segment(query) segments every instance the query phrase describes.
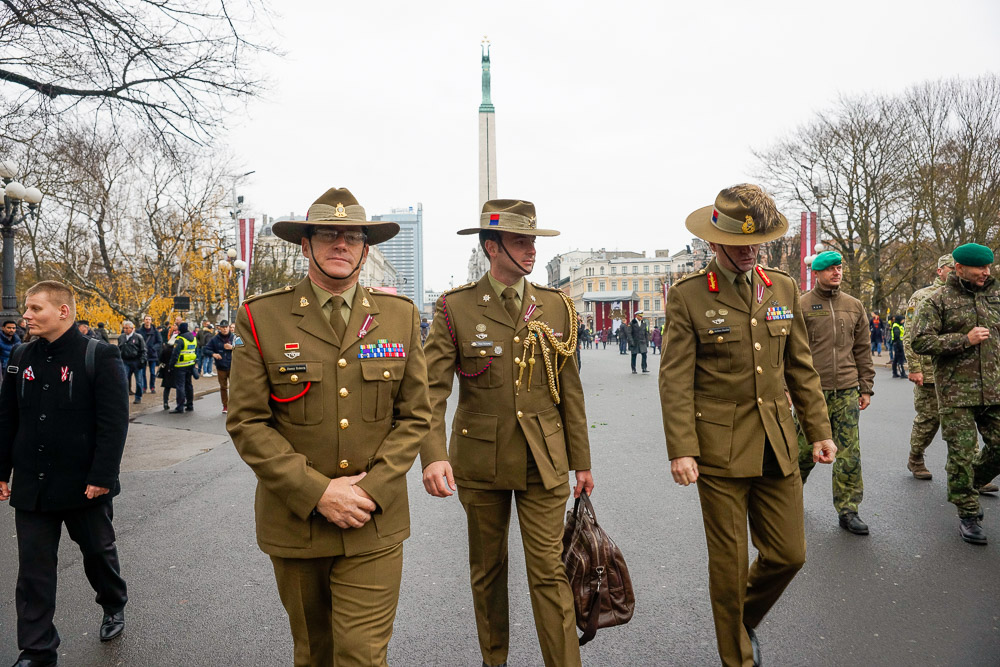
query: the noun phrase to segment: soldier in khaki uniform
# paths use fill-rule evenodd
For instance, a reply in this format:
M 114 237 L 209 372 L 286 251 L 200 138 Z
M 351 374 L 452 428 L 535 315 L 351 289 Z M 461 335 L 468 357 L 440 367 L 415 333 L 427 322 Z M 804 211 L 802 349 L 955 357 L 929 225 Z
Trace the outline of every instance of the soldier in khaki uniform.
M 307 222 L 281 221 L 272 226 L 276 236 L 299 245 L 310 262 L 308 277 L 297 285 L 246 300 L 238 312 L 232 368 L 232 386 L 227 427 L 239 452 L 258 478 L 255 506 L 258 545 L 272 559 L 280 597 L 290 618 L 297 666 L 384 665 L 400 589 L 403 540 L 410 535 L 406 475 L 429 428 L 430 415 L 418 312 L 407 298 L 360 287 L 356 282 L 370 245 L 387 240 L 399 232 L 396 223 L 367 221 L 364 210 L 347 189 L 330 189 L 310 207 Z
M 814 369 L 795 282 L 784 272 L 756 265 L 760 244 L 782 237 L 787 230 L 787 220 L 777 212 L 773 200 L 756 185 L 737 185 L 722 191 L 712 205 L 697 210 L 686 219 L 687 230 L 709 242 L 716 256 L 706 269 L 674 284 L 668 293 L 664 347 L 672 352 L 661 360 L 659 383 L 665 436 L 674 480 L 684 486 L 697 482 L 708 546 L 710 593 L 721 662 L 728 667 L 759 665 L 762 660 L 754 629 L 805 562 L 802 492 L 795 427 L 784 389 L 786 384 L 817 462 L 831 463 L 836 452 L 818 375 Z M 759 556 L 748 570 L 747 520 Z
M 573 599 L 561 558 L 564 514 L 569 493 L 568 471 L 576 470 L 575 496 L 593 489 L 583 392 L 574 355 L 577 339 L 576 314 L 572 302 L 563 293 L 525 281 L 535 262 L 534 237 L 558 235 L 557 231 L 537 229 L 534 206 L 528 201 L 492 200 L 485 203 L 479 227 L 462 230 L 459 234 L 478 233 L 491 269 L 479 282 L 447 292 L 438 300 L 432 327 L 425 345 L 433 416 L 430 434 L 421 448 L 424 485 L 430 494 L 446 498 L 456 489 L 467 514 L 470 549 L 470 573 L 478 632 L 484 666 L 506 664 L 509 636 L 507 543 L 512 496 L 516 500 L 535 624 L 545 665 L 555 667 L 581 665 Z M 450 451 L 446 449 L 445 410 L 456 373 L 459 377 L 459 403 L 452 425 Z

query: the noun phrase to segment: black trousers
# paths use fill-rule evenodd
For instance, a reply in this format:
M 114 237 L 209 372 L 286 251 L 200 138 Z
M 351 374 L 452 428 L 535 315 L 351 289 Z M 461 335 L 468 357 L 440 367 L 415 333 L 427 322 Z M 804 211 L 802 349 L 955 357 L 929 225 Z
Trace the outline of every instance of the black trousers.
M 905 377 L 906 372 L 904 366 L 906 362 L 905 354 L 902 345 L 893 344 L 894 354 L 892 364 L 892 371 L 894 376 L 898 375 L 901 377 Z
M 636 357 L 641 354 L 641 367 L 644 372 L 647 370 L 647 353 L 643 352 L 633 351 L 631 354 L 631 367 L 632 371 L 636 371 Z
M 174 386 L 176 390 L 176 404 L 178 409 L 187 408 L 193 408 L 194 395 L 193 384 L 193 367 L 174 368 Z
M 20 657 L 45 661 L 56 658 L 60 639 L 53 622 L 56 602 L 58 547 L 64 522 L 70 538 L 81 547 L 85 575 L 97 594 L 96 601 L 108 615 L 122 611 L 127 601 L 126 583 L 121 576 L 113 526 L 113 505 L 110 501 L 82 509 L 48 512 L 16 509 L 15 522 L 17 534 L 19 566 L 15 597 L 16 605 L 18 646 L 22 652 Z

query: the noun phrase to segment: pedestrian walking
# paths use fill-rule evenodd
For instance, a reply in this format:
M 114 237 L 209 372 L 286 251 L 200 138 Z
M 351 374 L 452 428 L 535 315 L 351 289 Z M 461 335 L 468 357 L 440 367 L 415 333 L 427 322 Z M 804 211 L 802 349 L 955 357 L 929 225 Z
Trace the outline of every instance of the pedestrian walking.
M 196 365 L 201 375 L 205 377 L 213 377 L 212 371 L 214 358 L 211 354 L 206 352 L 205 347 L 211 339 L 215 337 L 216 333 L 211 323 L 205 320 L 196 335 L 196 339 L 198 346 L 196 352 Z
M 174 387 L 176 391 L 176 408 L 171 412 L 177 414 L 194 410 L 193 403 L 194 399 L 193 378 L 197 372 L 196 361 L 196 351 L 197 343 L 194 335 L 188 329 L 188 323 L 183 321 L 178 324 L 178 333 L 174 340 L 174 348 L 169 362 L 173 370 Z
M 230 331 L 229 322 L 224 319 L 219 322 L 217 334 L 205 344 L 205 355 L 214 359 L 218 381 L 220 388 L 220 396 L 222 404 L 222 414 L 228 414 L 229 382 L 232 354 L 235 344 L 235 337 Z
M 859 427 L 859 414 L 871 404 L 875 371 L 870 352 L 870 332 L 864 305 L 857 299 L 841 291 L 842 275 L 842 255 L 834 250 L 817 254 L 811 267 L 817 285 L 801 297 L 800 306 L 805 318 L 813 364 L 819 375 L 835 444 L 837 448 L 832 474 L 833 500 L 840 527 L 856 535 L 869 535 L 869 527 L 859 516 L 859 507 L 863 498 L 863 482 Z M 812 446 L 801 431 L 798 435 L 799 455 L 797 460 L 804 485 L 815 464 Z
M 884 338 L 884 326 L 878 314 L 873 311 L 869 321 L 869 327 L 871 346 L 871 354 L 881 356 L 882 347 Z
M 170 410 L 169 395 L 170 391 L 175 385 L 174 369 L 172 364 L 175 336 L 169 339 L 161 348 L 158 360 L 158 376 L 161 382 L 163 409 Z
M 159 330 L 153 326 L 151 315 L 144 316 L 142 325 L 137 329 L 138 333 L 142 336 L 146 345 L 147 355 L 147 368 L 143 370 L 144 390 L 151 394 L 155 394 L 155 382 L 160 353 L 163 345 L 163 339 Z
M 661 332 L 659 327 L 654 327 L 651 336 L 651 340 L 652 346 L 654 351 L 653 354 L 657 354 L 661 344 L 662 336 Z
M 7 374 L 2 373 L 2 369 L 6 367 L 12 351 L 23 342 L 17 332 L 16 322 L 12 320 L 7 320 L 3 322 L 0 332 L 0 379 Z
M 119 336 L 117 342 L 121 358 L 126 370 L 126 384 L 131 384 L 133 376 L 135 385 L 134 394 L 134 403 L 140 404 L 143 393 L 143 376 L 147 363 L 147 351 L 144 338 L 136 332 L 133 322 L 126 320 L 122 323 L 122 332 Z
M 943 285 L 927 298 L 917 311 L 913 332 L 912 348 L 917 354 L 933 355 L 937 395 L 942 432 L 947 445 L 948 500 L 958 509 L 960 535 L 967 542 L 979 545 L 987 544 L 987 535 L 981 524 L 982 512 L 977 489 L 990 482 L 1000 473 L 1000 285 L 989 273 L 995 258 L 991 248 L 970 242 L 953 250 L 954 269 Z M 985 444 L 976 454 L 977 430 Z
M 892 372 L 894 378 L 906 378 L 907 376 L 905 367 L 906 359 L 903 343 L 905 335 L 904 320 L 902 315 L 897 315 L 892 317 L 892 324 L 890 330 L 890 336 L 892 356 Z
M 110 337 L 107 330 L 104 322 L 99 322 L 95 331 L 97 336 L 102 342 L 110 344 Z
M 509 651 L 508 536 L 512 500 L 516 502 L 535 624 L 544 664 L 548 667 L 573 667 L 581 664 L 573 597 L 561 557 L 565 506 L 570 493 L 568 472 L 575 470 L 575 496 L 593 489 L 583 392 L 575 359 L 577 316 L 573 302 L 560 291 L 526 281 L 534 265 L 536 236 L 556 236 L 558 231 L 537 228 L 534 204 L 519 200 L 490 200 L 484 204 L 478 227 L 460 230 L 459 234 L 477 234 L 491 268 L 479 281 L 445 293 L 437 302 L 432 328 L 426 344 L 433 428 L 421 447 L 424 487 L 432 496 L 447 497 L 456 490 L 467 516 L 470 576 L 479 642 L 484 666 L 506 665 Z M 450 452 L 446 445 L 445 415 L 456 372 L 459 376 L 458 405 L 452 424 Z
M 308 209 L 307 221 L 279 221 L 271 228 L 277 237 L 300 246 L 309 263 L 308 276 L 297 285 L 247 300 L 239 309 L 234 342 L 231 395 L 227 426 L 236 448 L 258 478 L 255 506 L 258 546 L 271 557 L 280 597 L 290 619 L 295 665 L 385 665 L 402 577 L 403 540 L 410 535 L 406 475 L 430 426 L 426 371 L 417 309 L 407 297 L 364 288 L 357 281 L 371 246 L 398 234 L 398 223 L 366 220 L 364 209 L 347 189 L 329 189 Z
M 802 488 L 797 461 L 797 438 L 785 391 L 786 385 L 818 462 L 832 463 L 836 451 L 818 376 L 813 367 L 796 284 L 785 272 L 756 265 L 760 244 L 782 237 L 789 226 L 770 197 L 756 185 L 739 185 L 722 190 L 713 204 L 689 214 L 685 226 L 696 236 L 708 242 L 715 256 L 707 268 L 674 283 L 668 293 L 665 346 L 672 352 L 661 360 L 659 385 L 665 435 L 674 481 L 684 486 L 697 482 L 709 554 L 709 585 L 719 653 L 724 667 L 743 667 L 762 663 L 755 629 L 805 562 L 805 548 Z M 758 554 L 748 573 L 747 520 Z
M 638 310 L 628 326 L 626 335 L 628 340 L 628 344 L 631 355 L 631 370 L 633 374 L 637 374 L 636 361 L 638 355 L 641 355 L 641 365 L 642 373 L 648 373 L 647 360 L 648 345 L 650 340 L 650 334 L 648 325 L 644 320 L 644 311 Z
M 119 470 L 128 427 L 129 412 L 125 378 L 118 347 L 87 339 L 74 325 L 75 301 L 71 287 L 55 281 L 42 281 L 26 290 L 25 317 L 28 328 L 38 339 L 15 350 L 0 391 L 0 502 L 8 500 L 15 511 L 18 566 L 15 600 L 20 667 L 56 665 L 61 638 L 53 622 L 56 604 L 57 576 L 68 574 L 57 569 L 62 524 L 83 555 L 83 570 L 103 611 L 97 634 L 101 642 L 117 638 L 125 628 L 124 609 L 128 600 L 126 582 L 121 576 L 113 519 L 113 498 L 120 493 Z

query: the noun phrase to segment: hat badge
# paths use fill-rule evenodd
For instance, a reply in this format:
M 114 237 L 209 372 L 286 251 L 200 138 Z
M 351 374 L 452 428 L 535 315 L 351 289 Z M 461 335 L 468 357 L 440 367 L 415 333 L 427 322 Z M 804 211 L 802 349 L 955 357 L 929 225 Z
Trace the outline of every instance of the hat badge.
M 531 229 L 535 229 L 536 227 L 536 216 L 532 216 L 528 218 L 528 228 Z
M 342 203 L 338 203 L 336 207 L 335 206 L 335 211 L 334 216 L 338 218 L 346 218 L 347 216 L 346 210 Z
M 752 216 L 748 214 L 745 216 L 745 220 L 741 227 L 743 234 L 751 234 L 755 232 L 755 224 Z

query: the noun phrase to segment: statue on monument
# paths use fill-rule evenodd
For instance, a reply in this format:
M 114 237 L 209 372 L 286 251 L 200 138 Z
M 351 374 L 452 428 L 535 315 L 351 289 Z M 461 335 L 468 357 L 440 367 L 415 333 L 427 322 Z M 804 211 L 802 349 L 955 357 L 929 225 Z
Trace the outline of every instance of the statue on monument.
M 482 50 L 482 105 L 487 106 L 492 106 L 490 89 L 491 85 L 490 62 L 490 56 L 489 54 L 490 44 L 489 40 L 484 37 L 481 48 Z

